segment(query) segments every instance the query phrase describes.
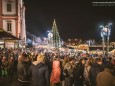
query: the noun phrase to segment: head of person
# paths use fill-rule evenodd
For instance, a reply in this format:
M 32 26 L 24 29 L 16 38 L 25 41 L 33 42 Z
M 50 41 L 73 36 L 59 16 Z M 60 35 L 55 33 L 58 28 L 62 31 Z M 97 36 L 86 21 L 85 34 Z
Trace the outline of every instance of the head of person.
M 9 62 L 13 62 L 14 58 L 12 57 L 10 57 L 9 60 Z
M 109 61 L 107 61 L 105 65 L 105 68 L 107 68 L 111 70 L 115 69 L 114 68 L 113 64 Z
M 27 57 L 27 54 L 25 53 L 23 53 L 19 55 L 18 60 L 20 62 L 26 61 Z
M 5 56 L 2 58 L 2 62 L 5 62 L 6 61 L 6 57 Z
M 86 63 L 88 59 L 85 57 L 82 59 L 82 64 L 86 64 Z
M 37 61 L 42 62 L 44 62 L 44 55 L 42 54 L 38 54 L 37 59 Z
M 100 65 L 103 63 L 102 60 L 102 58 L 96 58 L 95 61 L 97 63 Z
M 74 58 L 70 58 L 69 61 L 70 64 L 74 64 Z

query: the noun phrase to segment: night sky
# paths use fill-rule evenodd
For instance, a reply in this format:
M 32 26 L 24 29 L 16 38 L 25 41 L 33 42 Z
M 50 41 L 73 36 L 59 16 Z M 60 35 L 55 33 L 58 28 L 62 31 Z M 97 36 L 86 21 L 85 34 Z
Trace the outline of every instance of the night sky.
M 56 21 L 59 33 L 62 39 L 65 40 L 69 38 L 80 38 L 85 40 L 90 39 L 92 39 L 101 40 L 100 31 L 101 28 L 98 27 L 101 25 L 105 25 L 109 22 L 111 22 L 113 23 L 110 37 L 111 41 L 115 40 L 114 38 L 115 34 L 115 5 L 113 6 L 92 6 L 95 4 L 91 3 L 94 1 L 86 0 L 79 0 L 81 1 L 75 0 L 52 0 L 54 1 L 48 0 L 24 0 L 25 5 L 26 9 L 26 27 L 27 33 L 32 34 L 33 34 L 36 36 L 46 36 L 47 32 L 45 31 L 50 30 L 51 30 L 53 23 L 54 18 Z M 95 1 L 99 1 L 101 0 L 97 0 Z

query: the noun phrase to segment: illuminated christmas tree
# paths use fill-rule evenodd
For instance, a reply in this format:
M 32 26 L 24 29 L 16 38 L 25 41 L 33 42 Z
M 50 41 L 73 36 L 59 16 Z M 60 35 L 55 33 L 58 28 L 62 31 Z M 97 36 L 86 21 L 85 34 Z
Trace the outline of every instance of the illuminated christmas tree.
M 57 48 L 60 47 L 60 38 L 59 34 L 55 20 L 54 18 L 53 26 L 52 27 L 53 39 L 53 46 Z

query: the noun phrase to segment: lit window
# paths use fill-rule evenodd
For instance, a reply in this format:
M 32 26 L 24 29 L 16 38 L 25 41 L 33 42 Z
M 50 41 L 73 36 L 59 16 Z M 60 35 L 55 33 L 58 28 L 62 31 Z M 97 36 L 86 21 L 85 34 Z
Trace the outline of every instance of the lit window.
M 7 22 L 7 31 L 12 31 L 12 22 Z
M 12 4 L 8 2 L 7 5 L 7 12 L 11 12 L 12 11 L 11 7 L 12 9 L 11 5 Z

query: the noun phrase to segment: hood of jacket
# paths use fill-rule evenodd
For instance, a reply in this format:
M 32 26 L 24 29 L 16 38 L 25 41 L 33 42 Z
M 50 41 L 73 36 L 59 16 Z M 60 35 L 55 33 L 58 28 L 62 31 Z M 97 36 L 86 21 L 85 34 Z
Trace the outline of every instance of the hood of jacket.
M 43 66 L 45 64 L 43 62 L 35 61 L 31 63 L 33 64 L 32 65 L 36 67 L 37 68 L 39 68 Z

